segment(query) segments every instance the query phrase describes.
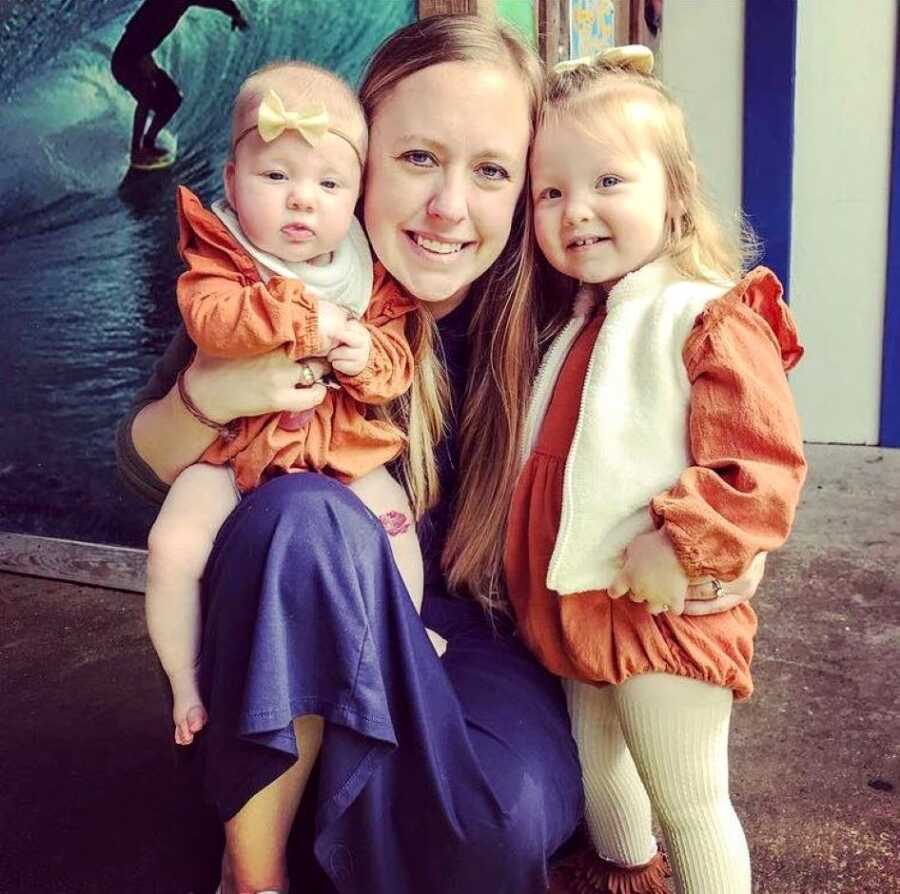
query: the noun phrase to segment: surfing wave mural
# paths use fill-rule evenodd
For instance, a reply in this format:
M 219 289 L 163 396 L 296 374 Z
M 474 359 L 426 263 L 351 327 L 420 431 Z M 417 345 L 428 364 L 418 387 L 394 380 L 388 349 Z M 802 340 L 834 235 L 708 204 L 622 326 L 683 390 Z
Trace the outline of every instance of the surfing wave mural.
M 108 60 L 137 1 L 52 0 L 39 4 L 22 0 L 6 5 L 0 15 L 0 119 L 4 136 L 4 163 L 0 168 L 0 282 L 4 319 L 0 350 L 0 404 L 3 410 L 0 443 L 0 530 L 142 546 L 152 512 L 141 510 L 116 480 L 112 443 L 113 427 L 178 324 L 173 287 L 181 266 L 175 250 L 174 194 L 177 183 L 187 184 L 207 201 L 217 197 L 228 143 L 229 104 L 240 83 L 252 70 L 276 58 L 300 57 L 334 69 L 355 84 L 373 50 L 384 36 L 415 18 L 415 0 L 237 0 L 251 27 L 245 32 L 232 31 L 227 17 L 211 10 L 191 8 L 154 56 L 180 87 L 185 100 L 167 129 L 177 134 L 179 153 L 173 168 L 150 173 L 128 172 L 128 155 L 134 100 L 111 76 Z

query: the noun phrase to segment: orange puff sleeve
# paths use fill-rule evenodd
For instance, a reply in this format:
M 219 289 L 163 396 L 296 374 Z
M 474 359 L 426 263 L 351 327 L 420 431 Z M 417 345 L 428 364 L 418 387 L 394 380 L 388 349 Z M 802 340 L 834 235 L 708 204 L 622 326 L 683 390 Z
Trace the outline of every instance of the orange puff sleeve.
M 682 353 L 691 386 L 689 437 L 694 464 L 683 473 L 675 485 L 652 501 L 651 510 L 655 519 L 668 532 L 684 570 L 690 578 L 710 576 L 729 581 L 739 576 L 758 552 L 777 549 L 788 536 L 806 472 L 800 424 L 785 374 L 802 356 L 795 325 L 782 298 L 782 287 L 772 272 L 758 267 L 724 298 L 710 304 L 698 319 Z

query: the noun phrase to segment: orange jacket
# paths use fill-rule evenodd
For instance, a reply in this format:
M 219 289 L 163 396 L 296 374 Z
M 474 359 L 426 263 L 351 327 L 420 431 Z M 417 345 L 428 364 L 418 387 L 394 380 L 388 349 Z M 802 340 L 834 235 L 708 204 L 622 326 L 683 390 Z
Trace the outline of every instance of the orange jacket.
M 216 440 L 199 461 L 232 465 L 241 492 L 258 486 L 266 473 L 302 470 L 324 471 L 347 483 L 397 457 L 406 441 L 397 427 L 371 417 L 367 407 L 386 403 L 404 393 L 412 384 L 413 356 L 405 335 L 405 316 L 416 309 L 416 304 L 377 264 L 372 299 L 362 322 L 372 336 L 372 348 L 366 368 L 355 377 L 334 373 L 343 388 L 330 391 L 308 424 L 298 432 L 279 428 L 280 413 L 242 419 L 234 441 Z M 275 277 L 263 284 L 253 260 L 240 247 L 224 225 L 189 189 L 178 187 L 179 251 L 188 268 L 177 281 L 178 302 L 189 336 L 201 351 L 215 357 L 236 358 L 255 356 L 281 347 L 297 360 L 319 353 L 317 300 L 301 281 Z

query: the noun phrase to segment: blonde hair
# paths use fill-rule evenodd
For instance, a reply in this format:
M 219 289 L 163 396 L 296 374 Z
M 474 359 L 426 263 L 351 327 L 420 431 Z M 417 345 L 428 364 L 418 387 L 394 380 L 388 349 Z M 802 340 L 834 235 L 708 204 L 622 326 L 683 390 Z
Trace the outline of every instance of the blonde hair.
M 352 89 L 339 75 L 311 63 L 299 60 L 282 60 L 270 63 L 251 73 L 243 82 L 233 103 L 231 120 L 232 150 L 239 135 L 255 124 L 255 116 L 266 93 L 273 88 L 289 106 L 321 101 L 327 107 L 331 120 L 339 126 L 355 147 L 361 160 L 367 157 L 368 131 L 365 114 L 359 99 Z
M 591 120 L 610 119 L 619 124 L 624 139 L 633 138 L 635 104 L 643 104 L 651 113 L 640 118 L 640 125 L 664 168 L 670 211 L 675 208 L 675 213 L 667 213 L 664 253 L 670 257 L 676 269 L 687 278 L 715 281 L 739 279 L 759 254 L 756 237 L 741 214 L 736 229 L 726 226 L 701 186 L 690 145 L 683 111 L 657 78 L 633 69 L 626 60 L 609 61 L 599 57 L 592 61 L 555 70 L 548 76 L 539 125 L 551 127 L 562 119 L 575 120 L 589 130 Z
M 533 288 L 534 257 L 529 189 L 525 188 L 518 201 L 508 242 L 496 261 L 472 286 L 466 299 L 473 307 L 469 336 L 471 361 L 460 423 L 460 469 L 452 523 L 441 561 L 451 589 L 475 596 L 486 608 L 502 608 L 502 559 L 507 514 L 518 466 L 518 444 L 522 421 L 538 359 L 538 332 L 544 314 Z M 513 71 L 527 89 L 532 115 L 532 135 L 541 98 L 543 76 L 538 58 L 512 31 L 477 16 L 444 15 L 425 18 L 393 34 L 374 54 L 359 92 L 368 119 L 374 122 L 381 104 L 402 79 L 434 65 L 451 62 L 472 62 L 499 66 Z M 436 332 L 432 315 L 421 306 L 411 328 L 417 368 L 410 395 L 389 408 L 395 420 L 409 431 L 409 446 L 402 462 L 402 475 L 416 513 L 420 515 L 439 500 L 439 482 L 434 447 L 444 432 L 449 390 L 443 367 L 434 355 Z

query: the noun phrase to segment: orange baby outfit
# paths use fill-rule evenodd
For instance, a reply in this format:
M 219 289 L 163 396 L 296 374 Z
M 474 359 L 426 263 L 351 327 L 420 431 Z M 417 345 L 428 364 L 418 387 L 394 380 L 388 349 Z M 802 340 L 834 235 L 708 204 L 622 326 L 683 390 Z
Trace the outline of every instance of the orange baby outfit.
M 650 509 L 657 526 L 665 526 L 688 577 L 736 578 L 758 552 L 777 548 L 787 536 L 805 473 L 801 434 L 784 372 L 797 362 L 803 353 L 776 277 L 760 267 L 721 297 L 711 301 L 697 319 L 681 354 L 690 383 L 690 451 L 694 462 L 672 487 L 655 498 Z M 633 675 L 654 671 L 676 674 L 732 689 L 739 700 L 753 692 L 749 668 L 757 617 L 748 603 L 711 616 L 651 615 L 644 605 L 609 598 L 604 589 L 560 596 L 545 585 L 562 517 L 566 462 L 579 420 L 582 390 L 594 344 L 606 319 L 601 309 L 577 336 L 561 369 L 534 448 L 520 474 L 513 497 L 507 535 L 505 561 L 508 590 L 524 639 L 548 669 L 560 676 L 591 682 L 620 683 Z M 591 421 L 602 429 L 603 419 Z
M 199 460 L 216 465 L 231 464 L 240 491 L 252 490 L 270 473 L 304 470 L 323 471 L 346 483 L 394 459 L 406 445 L 404 435 L 390 423 L 372 418 L 367 407 L 385 404 L 404 393 L 412 385 L 413 355 L 405 336 L 405 317 L 417 306 L 377 264 L 372 299 L 362 321 L 373 339 L 367 366 L 356 377 L 333 373 L 342 389 L 329 391 L 307 424 L 296 432 L 279 427 L 280 413 L 241 419 L 234 440 L 217 439 Z M 180 233 L 179 250 L 189 269 L 178 280 L 178 301 L 189 336 L 199 349 L 212 356 L 231 358 L 250 357 L 282 347 L 296 360 L 319 354 L 317 299 L 301 281 L 276 276 L 263 283 L 255 264 L 215 214 L 205 209 L 193 193 L 181 186 L 178 196 Z

